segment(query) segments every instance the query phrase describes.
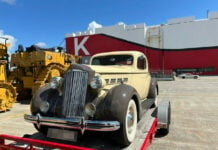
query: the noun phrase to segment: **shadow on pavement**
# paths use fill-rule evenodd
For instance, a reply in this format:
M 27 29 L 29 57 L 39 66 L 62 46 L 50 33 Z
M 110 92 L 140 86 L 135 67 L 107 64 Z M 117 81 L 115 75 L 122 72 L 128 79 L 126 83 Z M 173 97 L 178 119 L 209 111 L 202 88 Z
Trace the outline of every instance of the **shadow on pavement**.
M 121 149 L 117 143 L 111 139 L 112 134 L 105 133 L 99 132 L 89 132 L 87 131 L 83 136 L 79 136 L 77 142 L 74 142 L 61 140 L 49 138 L 44 135 L 41 133 L 37 132 L 31 135 L 27 134 L 23 135 L 24 138 L 27 138 L 40 140 L 52 142 L 58 143 L 71 145 L 83 147 L 90 148 L 92 148 L 100 150 L 121 150 L 122 148 Z

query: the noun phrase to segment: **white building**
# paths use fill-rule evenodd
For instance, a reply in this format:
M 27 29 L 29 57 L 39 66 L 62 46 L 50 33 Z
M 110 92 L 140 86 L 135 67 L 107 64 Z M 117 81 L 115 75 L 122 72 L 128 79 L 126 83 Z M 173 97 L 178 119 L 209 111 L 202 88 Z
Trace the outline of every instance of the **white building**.
M 201 47 L 205 47 L 218 46 L 218 12 L 208 12 L 208 18 L 200 20 L 195 20 L 195 17 L 189 17 L 172 19 L 168 20 L 166 24 L 164 24 L 153 26 L 146 26 L 143 22 L 142 24 L 126 25 L 123 22 L 117 25 L 104 27 L 95 28 L 94 30 L 88 30 L 84 32 L 73 33 L 71 34 L 67 34 L 67 37 L 95 34 L 105 34 L 109 35 L 126 40 L 148 46 L 157 48 L 172 49 L 177 49 Z

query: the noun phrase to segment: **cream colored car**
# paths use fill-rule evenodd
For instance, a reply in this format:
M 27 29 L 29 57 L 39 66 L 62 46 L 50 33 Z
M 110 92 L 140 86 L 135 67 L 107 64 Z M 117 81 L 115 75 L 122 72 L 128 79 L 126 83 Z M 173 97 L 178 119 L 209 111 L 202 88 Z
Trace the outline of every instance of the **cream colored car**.
M 135 51 L 121 51 L 117 52 L 111 52 L 94 55 L 91 59 L 89 65 L 79 64 L 72 64 L 66 73 L 64 78 L 58 77 L 53 78 L 49 84 L 39 89 L 33 98 L 31 104 L 31 110 L 32 114 L 25 115 L 25 120 L 33 123 L 37 130 L 49 136 L 49 137 L 70 139 L 76 141 L 78 135 L 83 135 L 86 130 L 95 131 L 111 131 L 118 142 L 122 145 L 128 145 L 134 140 L 137 129 L 137 123 L 140 119 L 143 113 L 151 107 L 156 107 L 157 103 L 158 86 L 156 80 L 152 79 L 149 72 L 147 58 L 143 53 Z M 66 135 L 70 135 L 70 137 L 66 137 Z

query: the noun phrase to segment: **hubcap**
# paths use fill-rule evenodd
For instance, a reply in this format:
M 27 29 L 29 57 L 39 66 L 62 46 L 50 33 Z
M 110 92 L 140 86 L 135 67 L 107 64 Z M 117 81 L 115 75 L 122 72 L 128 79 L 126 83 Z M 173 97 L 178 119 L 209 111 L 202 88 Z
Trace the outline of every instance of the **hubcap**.
M 128 132 L 131 133 L 133 124 L 134 122 L 133 113 L 131 112 L 129 112 L 127 116 L 128 130 L 129 128 Z
M 129 103 L 128 110 L 127 108 L 126 121 L 126 132 L 128 140 L 131 142 L 133 141 L 136 133 L 137 123 L 137 111 L 135 103 L 132 99 Z

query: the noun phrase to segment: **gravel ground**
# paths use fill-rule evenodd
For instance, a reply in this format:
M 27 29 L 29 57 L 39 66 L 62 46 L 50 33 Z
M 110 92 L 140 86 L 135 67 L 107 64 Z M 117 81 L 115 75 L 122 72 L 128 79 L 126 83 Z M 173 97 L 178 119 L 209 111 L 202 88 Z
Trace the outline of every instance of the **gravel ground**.
M 171 121 L 170 132 L 167 136 L 161 137 L 155 137 L 152 144 L 149 146 L 148 150 L 203 150 L 207 149 L 212 150 L 218 150 L 218 112 L 217 114 L 218 106 L 218 77 L 202 77 L 199 79 L 178 79 L 177 77 L 175 81 L 160 81 L 159 83 L 160 91 L 159 100 L 164 99 L 169 99 L 171 102 L 172 112 Z M 29 113 L 29 105 L 24 103 L 15 103 L 14 108 L 7 112 L 0 113 L 0 134 L 7 134 L 21 137 L 26 134 L 33 135 L 37 135 L 36 131 L 33 126 L 33 125 L 24 121 L 23 116 L 24 113 Z
M 202 77 L 199 79 L 176 79 L 176 81 L 170 82 L 159 82 L 160 88 L 160 98 L 166 98 L 171 100 L 171 107 L 172 107 L 170 132 L 167 136 L 159 138 L 155 138 L 152 145 L 147 149 L 152 150 L 203 150 L 207 149 L 214 150 L 218 150 L 218 94 L 218 77 Z
M 33 126 L 33 125 L 29 123 L 24 121 L 23 117 L 25 113 L 30 113 L 30 108 L 28 103 L 26 102 L 22 103 L 18 103 L 18 102 L 14 104 L 13 108 L 9 111 L 5 112 L 1 112 L 0 115 L 0 122 L 1 120 L 0 129 L 0 134 L 5 134 L 17 136 L 22 137 L 25 133 L 32 134 L 36 132 L 36 131 Z

